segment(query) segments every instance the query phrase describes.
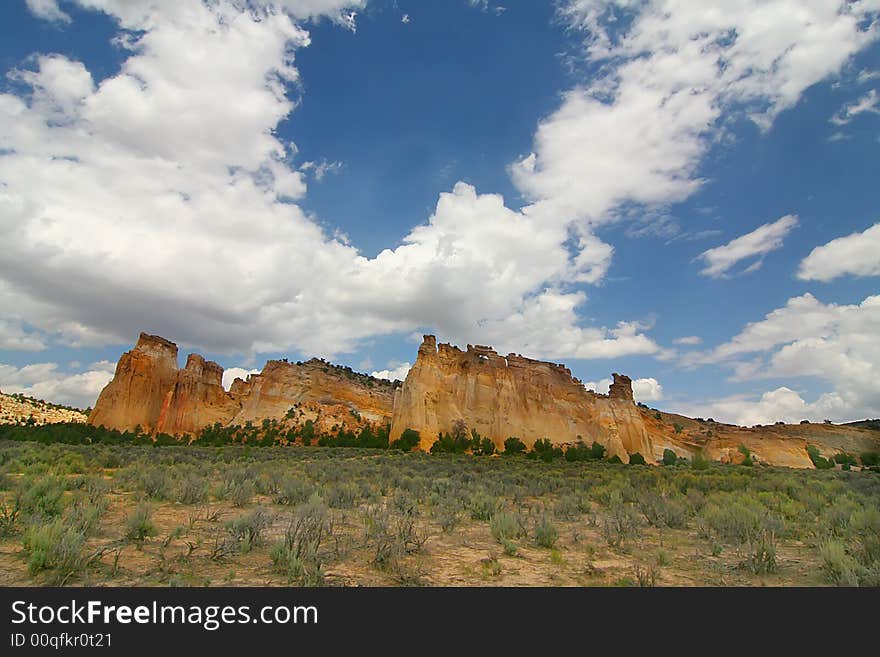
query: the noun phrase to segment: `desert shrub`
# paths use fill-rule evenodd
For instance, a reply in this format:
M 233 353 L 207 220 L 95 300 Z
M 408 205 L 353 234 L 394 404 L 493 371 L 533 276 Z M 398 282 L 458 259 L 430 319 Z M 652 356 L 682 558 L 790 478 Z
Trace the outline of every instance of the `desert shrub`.
M 288 525 L 283 539 L 272 546 L 271 557 L 275 569 L 285 575 L 290 583 L 296 582 L 309 586 L 316 586 L 323 583 L 323 575 L 321 549 L 323 541 L 333 534 L 333 526 L 328 508 L 317 498 L 312 498 L 309 502 L 299 507 L 294 517 Z
M 162 467 L 148 467 L 141 472 L 139 478 L 140 487 L 147 496 L 159 500 L 167 499 L 171 490 L 171 484 L 169 479 L 167 470 Z
M 855 456 L 844 452 L 841 452 L 833 456 L 833 461 L 839 465 L 848 466 L 857 465 L 858 461 Z
M 313 485 L 301 478 L 290 476 L 285 476 L 278 484 L 273 499 L 276 504 L 291 505 L 296 505 L 304 503 L 314 494 L 315 490 Z
M 496 511 L 498 505 L 496 498 L 488 494 L 484 490 L 480 489 L 473 493 L 468 500 L 467 506 L 470 513 L 471 518 L 475 520 L 489 520 Z
M 662 495 L 654 490 L 644 490 L 637 495 L 637 505 L 650 525 L 660 527 L 681 528 L 685 526 L 688 514 L 687 505 L 683 496 L 677 493 Z
M 853 512 L 849 520 L 850 538 L 853 552 L 861 563 L 869 567 L 873 564 L 880 564 L 880 509 L 875 506 L 866 506 Z
M 574 493 L 568 493 L 560 496 L 553 508 L 554 516 L 561 519 L 568 520 L 589 512 L 591 508 L 589 500 L 585 495 L 581 495 Z
M 672 449 L 666 448 L 663 453 L 662 462 L 664 466 L 670 466 L 675 465 L 678 461 L 678 456 Z
M 147 503 L 140 503 L 125 520 L 125 538 L 139 545 L 143 543 L 146 538 L 157 535 L 158 531 L 155 525 L 152 521 L 152 509 Z
M 608 459 L 608 462 L 614 464 L 622 464 L 623 462 L 619 455 L 614 455 Z
M 19 519 L 21 511 L 22 497 L 21 491 L 18 491 L 9 498 L 0 500 L 0 538 L 14 534 L 17 529 L 17 523 Z
M 609 546 L 618 548 L 639 536 L 639 521 L 635 510 L 628 504 L 624 502 L 619 492 L 615 491 L 612 495 L 608 507 L 608 512 L 603 516 L 602 525 L 602 534 Z
M 749 467 L 754 465 L 750 452 L 746 446 L 741 443 L 738 447 L 739 452 L 745 456 L 741 464 L 743 466 Z
M 868 451 L 860 454 L 859 458 L 863 466 L 868 467 L 880 466 L 880 453 Z
M 262 543 L 264 531 L 271 525 L 271 515 L 264 509 L 259 507 L 227 522 L 225 527 L 233 543 L 234 551 L 245 553 L 249 552 L 256 546 Z
M 68 524 L 87 536 L 94 534 L 98 529 L 100 524 L 100 520 L 106 508 L 106 504 L 102 498 L 94 501 L 85 496 L 80 496 L 71 504 L 67 515 L 67 520 Z
M 412 494 L 407 491 L 398 491 L 392 499 L 392 505 L 397 512 L 403 515 L 413 516 L 418 514 L 418 500 Z
M 175 490 L 175 497 L 176 501 L 182 504 L 199 504 L 205 502 L 208 496 L 208 483 L 206 478 L 190 472 L 183 475 L 177 482 Z
M 753 497 L 746 494 L 717 496 L 704 510 L 700 517 L 707 525 L 712 534 L 721 540 L 736 546 L 738 552 L 744 556 L 742 565 L 756 573 L 773 571 L 776 566 L 776 551 L 777 539 L 785 530 L 785 525 L 781 516 L 768 510 Z
M 245 507 L 250 503 L 255 493 L 254 484 L 250 481 L 236 481 L 229 490 L 228 499 L 237 507 Z
M 48 476 L 39 479 L 25 489 L 21 499 L 21 508 L 24 513 L 35 516 L 53 517 L 58 516 L 62 513 L 64 506 L 62 497 L 65 489 L 64 482 L 59 477 Z
M 549 549 L 554 547 L 558 539 L 559 533 L 557 529 L 548 516 L 544 515 L 537 521 L 535 528 L 535 541 L 538 546 Z
M 514 514 L 502 511 L 494 514 L 491 518 L 490 523 L 491 534 L 498 542 L 503 544 L 505 540 L 510 540 L 519 538 L 524 534 L 524 530 L 520 521 Z
M 87 564 L 88 560 L 84 553 L 86 538 L 84 533 L 71 526 L 59 517 L 42 524 L 38 523 L 30 526 L 24 534 L 23 547 L 27 557 L 28 571 L 32 576 L 42 571 L 50 571 L 48 583 L 54 585 L 63 585 L 73 576 L 80 572 Z
M 461 521 L 462 517 L 461 508 L 457 501 L 451 498 L 447 498 L 439 501 L 434 508 L 434 517 L 444 533 L 450 533 Z
M 851 516 L 860 510 L 860 506 L 850 497 L 840 497 L 832 501 L 825 509 L 820 517 L 820 529 L 825 533 L 832 536 L 842 537 L 846 534 L 849 527 Z
M 379 570 L 399 570 L 399 559 L 405 555 L 417 552 L 422 548 L 427 536 L 418 532 L 414 518 L 410 516 L 399 517 L 392 519 L 387 509 L 374 509 L 368 510 L 365 519 L 365 542 L 373 548 L 373 556 L 370 562 Z
M 350 483 L 341 482 L 333 485 L 325 486 L 324 492 L 324 496 L 327 503 L 331 508 L 342 508 L 347 509 L 354 508 L 360 498 L 360 491 L 356 486 Z
M 640 453 L 636 452 L 631 454 L 629 458 L 629 465 L 645 465 L 646 463 L 645 459 Z
M 698 450 L 693 456 L 691 462 L 691 468 L 695 470 L 704 470 L 708 469 L 710 465 L 710 461 L 706 458 L 702 451 L 703 450 Z
M 684 428 L 682 424 L 675 422 L 673 425 L 674 430 L 676 434 L 681 434 Z
M 827 579 L 834 585 L 852 587 L 859 586 L 859 574 L 862 569 L 859 563 L 847 553 L 844 545 L 840 541 L 832 540 L 821 546 L 820 553 L 823 563 L 822 567 Z

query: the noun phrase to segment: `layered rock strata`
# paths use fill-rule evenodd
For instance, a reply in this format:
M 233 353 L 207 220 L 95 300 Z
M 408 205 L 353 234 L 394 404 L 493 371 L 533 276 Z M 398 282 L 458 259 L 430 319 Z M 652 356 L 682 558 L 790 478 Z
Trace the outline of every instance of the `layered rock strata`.
M 376 423 L 389 423 L 391 418 L 394 384 L 355 373 L 350 370 L 315 359 L 300 363 L 290 363 L 285 360 L 268 361 L 260 374 L 249 376 L 247 380 L 236 379 L 228 392 L 222 386 L 223 367 L 196 354 L 189 354 L 185 368 L 177 369 L 177 345 L 160 337 L 142 333 L 135 348 L 120 357 L 114 378 L 102 391 L 89 418 L 92 425 L 130 431 L 140 427 L 145 433 L 164 433 L 178 436 L 195 434 L 203 428 L 218 423 L 225 425 L 244 425 L 249 421 L 256 424 L 265 419 L 282 419 L 293 407 L 309 402 L 334 407 L 345 407 L 358 416 Z
M 606 446 L 610 456 L 617 455 L 626 462 L 629 454 L 638 452 L 646 456 L 653 452 L 651 441 L 633 397 L 630 378 L 616 374 L 608 396 L 590 391 L 563 365 L 535 360 L 513 353 L 502 356 L 488 346 L 469 345 L 465 351 L 448 344 L 437 345 L 435 337 L 427 335 L 419 349 L 417 359 L 395 399 L 391 438 L 395 439 L 407 428 L 419 431 L 423 449 L 429 448 L 440 431 L 448 432 L 459 419 L 501 447 L 508 437 L 518 437 L 528 446 L 545 437 L 555 444 L 572 444 L 580 440 L 590 443 L 596 441 Z

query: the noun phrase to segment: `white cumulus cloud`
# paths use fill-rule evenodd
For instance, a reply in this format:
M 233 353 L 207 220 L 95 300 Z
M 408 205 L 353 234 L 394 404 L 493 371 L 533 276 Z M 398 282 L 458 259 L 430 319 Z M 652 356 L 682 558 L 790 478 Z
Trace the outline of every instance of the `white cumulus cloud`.
M 717 364 L 732 368 L 734 380 L 755 380 L 774 378 L 794 379 L 804 376 L 818 381 L 827 388 L 812 401 L 797 402 L 794 396 L 803 397 L 789 388 L 779 388 L 758 398 L 740 397 L 721 401 L 726 405 L 714 407 L 719 418 L 739 422 L 797 421 L 801 419 L 847 421 L 880 415 L 880 330 L 880 295 L 870 296 L 858 304 L 823 303 L 808 293 L 788 300 L 786 305 L 767 314 L 762 320 L 751 323 L 729 341 L 705 353 L 686 355 L 683 360 L 686 364 Z
M 50 362 L 27 365 L 19 368 L 0 363 L 0 389 L 5 393 L 21 393 L 34 398 L 86 409 L 93 405 L 103 387 L 112 379 L 114 372 L 114 365 L 106 360 L 91 365 L 89 370 L 77 373 L 64 373 L 60 371 L 58 364 Z
M 800 264 L 797 275 L 801 280 L 817 280 L 827 282 L 844 275 L 863 276 L 880 276 L 880 222 L 864 231 L 835 239 L 821 246 L 816 247 Z
M 412 366 L 408 361 L 400 364 L 389 364 L 389 369 L 371 372 L 371 376 L 377 378 L 391 380 L 391 381 L 398 380 L 403 381 Z

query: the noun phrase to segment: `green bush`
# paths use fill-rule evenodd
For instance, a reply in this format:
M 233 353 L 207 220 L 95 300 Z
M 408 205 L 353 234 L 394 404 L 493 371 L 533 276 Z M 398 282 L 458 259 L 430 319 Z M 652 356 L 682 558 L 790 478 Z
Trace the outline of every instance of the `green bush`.
M 289 505 L 297 505 L 306 501 L 314 494 L 315 490 L 314 486 L 303 479 L 292 476 L 285 476 L 279 483 L 273 498 L 274 502 L 278 504 Z
M 296 582 L 308 586 L 317 586 L 323 583 L 321 547 L 325 539 L 332 536 L 333 528 L 328 508 L 317 498 L 312 498 L 309 502 L 298 508 L 295 516 L 288 525 L 283 539 L 274 544 L 270 554 L 275 570 L 285 575 L 290 583 Z
M 666 448 L 663 453 L 662 462 L 663 466 L 671 466 L 675 465 L 678 461 L 678 456 L 672 449 Z
M 175 496 L 177 501 L 182 504 L 199 504 L 205 502 L 208 497 L 208 483 L 206 478 L 193 473 L 188 473 L 179 479 L 177 483 Z
M 504 442 L 504 455 L 513 455 L 522 454 L 526 449 L 525 443 L 517 437 L 509 437 Z
M 829 469 L 833 468 L 834 464 L 832 460 L 828 460 L 821 456 L 818 448 L 814 445 L 807 445 L 807 453 L 813 464 L 818 469 Z
M 703 450 L 699 450 L 693 455 L 691 463 L 691 468 L 695 470 L 704 470 L 710 467 L 710 461 L 706 458 L 702 451 Z
M 80 572 L 87 564 L 87 559 L 84 555 L 86 538 L 84 533 L 72 527 L 59 517 L 44 524 L 34 524 L 26 530 L 23 540 L 23 547 L 26 554 L 29 574 L 34 575 L 41 571 L 51 571 L 48 583 L 54 585 L 63 585 L 73 576 Z
M 618 548 L 639 536 L 639 520 L 633 508 L 624 502 L 619 492 L 615 491 L 611 494 L 608 507 L 608 513 L 604 515 L 602 525 L 602 534 L 609 546 Z
M 497 499 L 482 490 L 479 490 L 471 495 L 468 502 L 468 507 L 472 519 L 485 521 L 490 519 L 496 511 L 498 507 Z
M 420 436 L 419 432 L 411 429 L 405 429 L 399 438 L 393 441 L 390 446 L 393 449 L 409 452 L 419 445 L 420 441 Z
M 860 454 L 860 460 L 862 465 L 866 467 L 880 466 L 880 453 L 868 451 Z
M 499 542 L 503 544 L 505 540 L 517 539 L 524 533 L 523 528 L 517 517 L 511 513 L 505 512 L 498 512 L 491 517 L 490 524 L 491 535 Z
M 125 520 L 125 538 L 140 545 L 144 542 L 146 538 L 157 535 L 158 531 L 155 525 L 152 521 L 152 508 L 145 503 L 140 503 Z
M 629 465 L 645 465 L 646 463 L 645 459 L 640 453 L 636 452 L 631 454 L 629 458 Z
M 262 543 L 264 531 L 271 525 L 271 517 L 267 511 L 261 508 L 257 508 L 227 522 L 225 526 L 233 541 L 235 551 L 246 553 Z
M 64 483 L 59 477 L 48 476 L 38 480 L 24 490 L 21 500 L 21 507 L 24 513 L 35 516 L 54 517 L 58 516 L 62 513 L 64 506 L 62 498 L 64 493 L 65 487 Z
M 549 549 L 554 548 L 559 536 L 558 529 L 546 515 L 540 518 L 536 524 L 535 529 L 535 541 L 538 546 Z
M 859 574 L 862 569 L 859 563 L 848 554 L 843 543 L 834 540 L 826 542 L 821 548 L 820 553 L 823 563 L 822 567 L 828 581 L 837 586 L 854 587 L 859 586 Z

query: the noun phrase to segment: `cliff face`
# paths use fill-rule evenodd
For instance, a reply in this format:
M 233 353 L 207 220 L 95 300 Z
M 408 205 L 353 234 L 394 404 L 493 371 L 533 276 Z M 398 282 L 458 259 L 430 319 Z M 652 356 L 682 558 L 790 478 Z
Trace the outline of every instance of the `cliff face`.
M 346 408 L 369 421 L 387 424 L 391 419 L 394 386 L 389 382 L 375 379 L 314 359 L 301 364 L 270 360 L 259 375 L 251 375 L 247 381 L 236 379 L 228 392 L 222 386 L 223 367 L 196 354 L 189 354 L 185 368 L 177 369 L 177 345 L 159 337 L 142 334 L 136 346 L 120 358 L 114 378 L 101 393 L 88 420 L 91 425 L 132 431 L 138 425 L 147 433 L 165 433 L 178 436 L 196 433 L 203 428 L 219 422 L 223 425 L 243 425 L 250 420 L 256 425 L 264 419 L 282 419 L 293 406 L 309 403 L 335 411 L 326 415 L 336 417 L 340 408 Z
M 200 355 L 190 354 L 184 369 L 178 371 L 173 386 L 165 393 L 159 416 L 155 427 L 157 432 L 176 435 L 197 433 L 202 427 L 214 425 L 217 421 L 225 425 L 236 413 L 240 406 L 235 396 L 226 392 L 222 386 L 223 368 L 213 361 L 207 361 Z
M 426 335 L 403 387 L 315 359 L 300 363 L 268 361 L 260 374 L 234 381 L 228 393 L 222 386 L 223 368 L 193 353 L 182 370 L 177 368 L 177 345 L 157 336 L 141 334 L 136 346 L 120 358 L 114 378 L 101 393 L 87 422 L 130 432 L 139 425 L 146 433 L 165 433 L 178 436 L 191 435 L 210 425 L 259 425 L 265 419 L 283 420 L 285 428 L 311 422 L 320 432 L 331 433 L 342 427 L 356 432 L 368 424 L 391 424 L 391 440 L 398 438 L 407 427 L 420 432 L 422 450 L 428 450 L 441 432 L 450 432 L 458 419 L 502 448 L 507 437 L 517 436 L 529 447 L 540 437 L 557 444 L 597 441 L 626 463 L 629 454 L 638 452 L 650 462 L 660 461 L 667 448 L 688 459 L 699 453 L 712 460 L 740 463 L 746 448 L 756 462 L 799 468 L 813 468 L 805 447 L 810 443 L 827 456 L 840 452 L 880 451 L 880 431 L 858 426 L 799 424 L 746 428 L 655 411 L 635 405 L 630 377 L 614 373 L 608 396 L 589 391 L 564 366 L 511 354 L 503 357 L 487 346 L 468 346 L 466 352 Z
M 138 425 L 146 432 L 154 432 L 167 394 L 175 383 L 178 373 L 176 344 L 157 336 L 141 333 L 134 349 L 122 355 L 117 365 L 114 378 L 101 392 L 89 417 L 88 423 L 97 426 L 102 425 L 124 431 L 135 429 Z
M 234 385 L 230 391 L 242 402 L 231 423 L 243 425 L 248 421 L 256 422 L 267 417 L 283 417 L 290 407 L 296 404 L 310 401 L 328 405 L 341 404 L 355 410 L 366 419 L 376 422 L 386 423 L 391 420 L 394 386 L 389 382 L 375 379 L 338 368 L 316 358 L 300 364 L 292 364 L 285 361 L 268 361 L 260 375 L 251 375 L 246 382 Z
M 447 344 L 437 345 L 434 336 L 425 336 L 416 361 L 395 399 L 391 438 L 396 439 L 407 427 L 420 432 L 422 449 L 428 449 L 441 431 L 448 433 L 456 420 L 464 420 L 468 427 L 491 439 L 499 447 L 510 436 L 518 437 L 529 447 L 539 438 L 548 438 L 556 444 L 575 443 L 580 438 L 589 444 L 594 440 L 606 446 L 610 455 L 618 455 L 626 462 L 630 453 L 638 452 L 646 456 L 652 453 L 651 441 L 632 396 L 631 380 L 616 373 L 609 396 L 587 391 L 565 366 L 526 358 L 516 354 L 501 356 L 489 347 L 468 345 L 466 352 Z

